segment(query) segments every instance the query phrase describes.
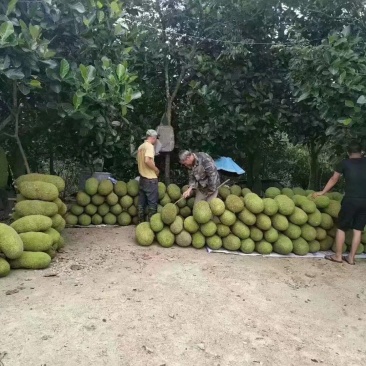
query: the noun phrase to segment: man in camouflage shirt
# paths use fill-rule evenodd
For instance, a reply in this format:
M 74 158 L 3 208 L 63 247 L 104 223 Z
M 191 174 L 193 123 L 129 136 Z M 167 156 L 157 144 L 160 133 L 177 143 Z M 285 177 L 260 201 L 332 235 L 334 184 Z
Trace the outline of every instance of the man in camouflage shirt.
M 195 203 L 204 200 L 208 202 L 217 197 L 218 193 L 218 188 L 220 184 L 220 178 L 213 159 L 207 154 L 203 152 L 193 153 L 191 151 L 185 150 L 180 153 L 179 156 L 180 162 L 189 169 L 189 189 L 182 195 L 186 198 L 192 194 L 194 188 L 196 191 Z

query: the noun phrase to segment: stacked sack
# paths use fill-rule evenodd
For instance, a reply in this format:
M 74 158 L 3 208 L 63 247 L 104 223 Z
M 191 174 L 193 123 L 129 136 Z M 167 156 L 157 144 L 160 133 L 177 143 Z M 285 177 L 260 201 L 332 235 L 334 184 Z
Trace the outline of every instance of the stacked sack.
M 136 240 L 141 245 L 150 245 L 156 240 L 162 247 L 170 247 L 175 243 L 180 246 L 186 247 L 191 245 L 196 248 L 202 248 L 206 245 L 212 249 L 224 249 L 234 251 L 240 250 L 248 254 L 255 251 L 261 254 L 269 254 L 273 252 L 285 255 L 292 253 L 299 255 L 334 249 L 334 239 L 337 228 L 335 223 L 340 209 L 340 202 L 344 196 L 336 192 L 316 198 L 312 198 L 313 191 L 306 191 L 300 188 L 289 189 L 285 188 L 281 190 L 274 187 L 267 189 L 263 199 L 248 189 L 235 185 L 230 188 L 226 187 L 220 188 L 219 197 L 209 202 L 199 202 L 193 206 L 193 197 L 187 201 L 183 199 L 176 205 L 170 202 L 166 203 L 149 221 L 136 226 Z M 361 253 L 366 249 L 362 243 L 357 253 Z M 366 234 L 361 239 L 366 245 Z M 350 243 L 348 233 L 346 242 Z M 344 250 L 348 249 L 345 244 Z

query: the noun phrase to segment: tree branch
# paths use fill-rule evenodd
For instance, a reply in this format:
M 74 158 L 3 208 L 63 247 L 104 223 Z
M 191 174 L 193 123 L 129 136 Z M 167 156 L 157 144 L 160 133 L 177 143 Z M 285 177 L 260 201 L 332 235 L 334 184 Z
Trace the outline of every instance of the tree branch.
M 8 117 L 3 120 L 0 124 L 0 131 L 6 127 L 11 121 L 12 119 L 12 115 L 9 115 Z

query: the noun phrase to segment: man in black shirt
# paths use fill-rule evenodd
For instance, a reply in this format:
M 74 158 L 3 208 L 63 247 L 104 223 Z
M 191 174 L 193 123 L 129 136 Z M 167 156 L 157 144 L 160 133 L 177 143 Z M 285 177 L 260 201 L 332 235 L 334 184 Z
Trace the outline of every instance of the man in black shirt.
M 366 224 L 366 160 L 362 155 L 362 150 L 361 145 L 356 142 L 352 142 L 348 148 L 349 159 L 343 160 L 335 170 L 333 175 L 328 182 L 323 191 L 315 193 L 314 196 L 318 196 L 323 195 L 332 189 L 339 180 L 342 174 L 345 179 L 345 194 L 341 204 L 341 208 L 338 219 L 338 228 L 336 236 L 336 253 L 330 256 L 326 256 L 325 259 L 335 262 L 340 263 L 344 260 L 349 264 L 355 265 L 355 255 L 361 241 L 361 236 Z M 342 257 L 342 250 L 345 240 L 345 231 L 353 229 L 353 235 L 352 246 L 349 255 Z

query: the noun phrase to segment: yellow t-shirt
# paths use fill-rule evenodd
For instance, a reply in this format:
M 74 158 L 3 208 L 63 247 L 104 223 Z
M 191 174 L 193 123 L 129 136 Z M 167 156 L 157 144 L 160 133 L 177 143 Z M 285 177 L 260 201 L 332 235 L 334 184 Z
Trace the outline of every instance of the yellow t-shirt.
M 138 168 L 140 176 L 145 178 L 152 179 L 157 178 L 156 172 L 149 167 L 148 167 L 145 161 L 145 158 L 150 158 L 154 159 L 155 154 L 154 147 L 150 142 L 146 141 L 138 148 L 137 158 L 138 166 Z

